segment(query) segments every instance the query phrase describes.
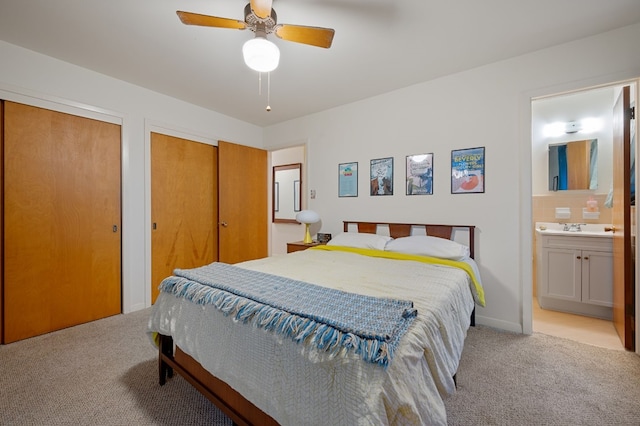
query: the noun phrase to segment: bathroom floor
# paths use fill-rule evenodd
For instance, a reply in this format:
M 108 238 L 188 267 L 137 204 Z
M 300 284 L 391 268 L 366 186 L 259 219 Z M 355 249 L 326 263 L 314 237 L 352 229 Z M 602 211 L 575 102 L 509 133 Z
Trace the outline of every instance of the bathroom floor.
M 565 338 L 583 343 L 606 348 L 618 350 L 625 350 L 615 329 L 611 321 L 542 309 L 539 305 L 537 300 L 534 296 L 533 311 L 533 331 L 539 333 Z

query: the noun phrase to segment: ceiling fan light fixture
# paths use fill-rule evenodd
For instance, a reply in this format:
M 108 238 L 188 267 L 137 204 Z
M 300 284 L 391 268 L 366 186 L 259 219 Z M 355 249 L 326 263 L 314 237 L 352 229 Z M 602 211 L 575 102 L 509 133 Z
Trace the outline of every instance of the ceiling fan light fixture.
M 277 46 L 272 42 L 261 36 L 256 36 L 256 37 L 247 41 L 243 46 L 243 54 L 244 60 L 247 66 L 252 69 L 259 72 L 269 72 L 275 70 L 279 64 L 280 52 Z

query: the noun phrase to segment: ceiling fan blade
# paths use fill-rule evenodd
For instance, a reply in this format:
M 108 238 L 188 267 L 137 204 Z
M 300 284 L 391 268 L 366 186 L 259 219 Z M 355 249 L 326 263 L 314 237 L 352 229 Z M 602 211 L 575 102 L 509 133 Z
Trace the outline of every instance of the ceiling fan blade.
M 335 30 L 328 28 L 315 27 L 284 24 L 280 24 L 275 27 L 274 32 L 278 37 L 284 40 L 305 44 L 326 48 L 331 46 Z
M 250 0 L 251 8 L 253 12 L 258 18 L 265 19 L 270 17 L 272 8 L 272 0 Z
M 205 15 L 181 11 L 176 11 L 177 15 L 182 22 L 187 25 L 192 25 L 223 28 L 240 29 L 245 29 L 247 26 L 245 22 L 233 19 Z

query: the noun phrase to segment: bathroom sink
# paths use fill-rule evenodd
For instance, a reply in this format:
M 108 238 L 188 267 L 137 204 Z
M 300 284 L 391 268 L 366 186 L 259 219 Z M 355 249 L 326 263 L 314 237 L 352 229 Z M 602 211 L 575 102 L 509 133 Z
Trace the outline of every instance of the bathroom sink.
M 605 231 L 605 228 L 610 229 L 612 225 L 608 224 L 580 224 L 579 231 L 577 226 L 572 226 L 570 222 L 566 228 L 564 223 L 558 223 L 538 222 L 536 225 L 536 231 L 542 234 L 546 234 L 582 236 L 612 237 L 613 233 L 610 231 Z

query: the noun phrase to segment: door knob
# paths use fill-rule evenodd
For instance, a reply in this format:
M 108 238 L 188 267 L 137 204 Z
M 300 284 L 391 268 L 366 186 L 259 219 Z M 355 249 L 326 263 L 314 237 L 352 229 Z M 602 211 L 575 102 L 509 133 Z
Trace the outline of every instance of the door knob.
M 610 230 L 613 234 L 614 232 L 615 234 L 616 228 L 613 226 L 609 227 L 605 227 L 604 230 L 605 232 L 609 232 Z

